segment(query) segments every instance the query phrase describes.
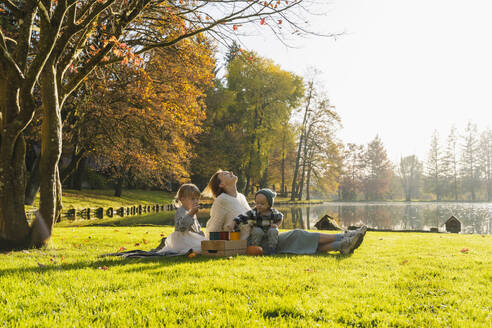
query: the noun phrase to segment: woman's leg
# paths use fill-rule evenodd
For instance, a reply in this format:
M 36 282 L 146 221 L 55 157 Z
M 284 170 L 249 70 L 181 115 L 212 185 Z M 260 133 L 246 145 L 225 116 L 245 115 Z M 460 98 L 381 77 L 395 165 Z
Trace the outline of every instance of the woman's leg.
M 343 238 L 344 234 L 328 234 L 320 233 L 320 239 L 319 239 L 317 251 L 320 252 L 336 251 L 340 250 L 341 242 Z

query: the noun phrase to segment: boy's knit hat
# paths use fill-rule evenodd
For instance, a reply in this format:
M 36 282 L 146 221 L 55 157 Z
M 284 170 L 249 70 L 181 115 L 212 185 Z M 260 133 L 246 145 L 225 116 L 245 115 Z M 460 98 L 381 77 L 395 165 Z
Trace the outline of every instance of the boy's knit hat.
M 277 194 L 276 192 L 272 190 L 267 188 L 263 188 L 256 192 L 255 197 L 259 194 L 263 194 L 267 199 L 267 200 L 270 205 L 270 207 L 272 207 L 274 203 L 274 198 L 275 198 Z

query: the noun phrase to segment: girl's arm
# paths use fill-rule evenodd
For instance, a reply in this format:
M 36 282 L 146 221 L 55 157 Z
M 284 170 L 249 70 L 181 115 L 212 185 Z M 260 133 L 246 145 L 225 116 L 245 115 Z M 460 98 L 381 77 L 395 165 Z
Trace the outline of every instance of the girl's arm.
M 185 209 L 181 207 L 181 208 L 177 209 L 175 219 L 175 229 L 178 231 L 184 232 L 190 229 L 190 228 L 194 223 L 194 217 L 189 215 Z

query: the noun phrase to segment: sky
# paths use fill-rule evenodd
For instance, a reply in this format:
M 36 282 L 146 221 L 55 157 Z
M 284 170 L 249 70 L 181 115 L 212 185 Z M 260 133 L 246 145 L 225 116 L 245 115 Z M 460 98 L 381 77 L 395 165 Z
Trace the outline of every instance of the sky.
M 241 39 L 246 49 L 258 52 L 261 56 L 271 58 L 284 69 L 304 76 L 309 66 L 314 66 L 323 72 L 321 77 L 332 103 L 341 117 L 343 126 L 338 137 L 345 143 L 367 144 L 379 134 L 392 162 L 397 163 L 401 157 L 415 154 L 422 160 L 426 160 L 432 134 L 436 130 L 444 144 L 452 126 L 463 132 L 468 121 L 477 124 L 479 131 L 492 126 L 492 21 L 492 1 L 488 0 L 415 0 L 411 1 L 393 0 L 332 0 L 323 5 L 323 11 L 327 14 L 310 17 L 311 29 L 325 33 L 345 33 L 337 39 L 312 36 L 308 38 L 295 40 L 295 48 L 287 47 L 266 32 Z

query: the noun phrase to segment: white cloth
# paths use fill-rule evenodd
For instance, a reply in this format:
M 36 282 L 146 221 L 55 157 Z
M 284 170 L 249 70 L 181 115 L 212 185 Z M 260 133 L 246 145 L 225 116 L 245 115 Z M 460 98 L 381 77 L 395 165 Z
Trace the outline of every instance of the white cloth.
M 158 254 L 167 253 L 176 253 L 176 255 L 180 255 L 185 254 L 191 249 L 196 253 L 201 254 L 201 240 L 208 240 L 204 236 L 190 231 L 174 231 L 166 240 L 165 245 L 162 249 L 157 252 Z
M 190 216 L 184 207 L 181 207 L 176 210 L 175 217 L 175 231 L 170 236 L 166 238 L 165 245 L 162 249 L 157 252 L 159 254 L 164 254 L 166 253 L 176 255 L 186 254 L 191 249 L 195 252 L 201 254 L 201 241 L 206 239 L 202 231 L 196 215 Z
M 210 213 L 210 218 L 206 224 L 205 235 L 208 240 L 211 232 L 227 231 L 226 226 L 233 224 L 233 219 L 240 214 L 244 213 L 251 209 L 244 195 L 239 193 L 234 197 L 226 193 L 221 193 L 214 201 Z M 244 239 L 244 234 L 241 232 L 241 239 Z

